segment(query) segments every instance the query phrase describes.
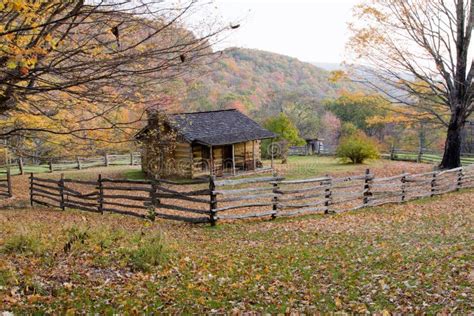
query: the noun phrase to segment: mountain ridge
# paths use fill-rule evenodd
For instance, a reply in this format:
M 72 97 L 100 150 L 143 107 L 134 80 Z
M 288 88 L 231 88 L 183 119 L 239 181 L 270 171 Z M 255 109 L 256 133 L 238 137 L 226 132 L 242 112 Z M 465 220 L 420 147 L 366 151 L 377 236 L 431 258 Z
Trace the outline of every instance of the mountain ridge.
M 222 51 L 222 57 L 216 62 L 206 66 L 205 71 L 206 75 L 196 79 L 188 90 L 184 102 L 189 110 L 210 110 L 228 108 L 237 108 L 247 113 L 261 112 L 262 108 L 269 108 L 269 115 L 278 112 L 278 104 L 283 99 L 297 103 L 322 103 L 325 99 L 337 97 L 344 91 L 360 90 L 359 85 L 348 82 L 330 82 L 330 72 L 312 64 L 293 57 L 266 51 L 246 48 L 231 47 Z

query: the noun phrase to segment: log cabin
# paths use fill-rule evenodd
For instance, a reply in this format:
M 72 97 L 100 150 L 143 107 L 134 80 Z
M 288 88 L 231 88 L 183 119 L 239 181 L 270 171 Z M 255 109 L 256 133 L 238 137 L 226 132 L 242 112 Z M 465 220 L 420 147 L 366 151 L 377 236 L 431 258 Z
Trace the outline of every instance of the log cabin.
M 271 167 L 264 169 L 261 160 L 261 140 L 275 138 L 275 134 L 263 128 L 247 116 L 235 109 L 223 110 L 162 115 L 156 112 L 148 112 L 148 125 L 138 133 L 136 137 L 142 144 L 142 170 L 151 177 L 171 177 L 194 178 L 211 175 L 220 176 L 235 175 L 252 172 L 270 171 Z M 173 135 L 173 141 L 169 141 L 169 135 Z M 160 146 L 164 150 L 155 150 Z

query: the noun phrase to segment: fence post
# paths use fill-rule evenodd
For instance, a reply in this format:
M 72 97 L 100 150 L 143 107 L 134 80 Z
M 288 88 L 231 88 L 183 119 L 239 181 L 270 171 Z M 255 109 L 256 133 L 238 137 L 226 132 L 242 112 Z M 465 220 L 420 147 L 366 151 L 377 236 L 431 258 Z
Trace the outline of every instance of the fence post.
M 273 186 L 273 190 L 272 191 L 274 195 L 272 199 L 272 210 L 275 212 L 271 215 L 271 219 L 275 219 L 278 212 L 278 199 L 277 192 L 279 188 L 278 184 L 275 180 L 274 183 L 271 185 Z M 276 173 L 273 173 L 273 177 L 277 178 L 276 177 Z
M 436 187 L 437 172 L 434 172 L 432 177 L 431 184 L 431 193 L 430 197 L 433 197 L 435 195 Z
M 157 197 L 157 181 L 156 179 L 152 179 L 151 182 L 151 189 L 149 193 L 149 195 L 151 202 L 149 203 L 151 203 L 149 211 L 148 217 L 151 221 L 155 221 L 156 217 L 156 207 L 160 202 L 159 198 L 158 200 Z
M 422 159 L 423 152 L 423 148 L 420 147 L 419 152 L 417 158 L 417 163 L 421 163 Z
M 329 214 L 330 212 L 329 208 L 331 204 L 332 194 L 331 188 L 332 186 L 332 179 L 328 177 L 330 176 L 328 175 L 325 176 L 329 178 L 329 179 L 327 183 L 328 187 L 325 190 L 325 208 L 326 206 L 325 214 Z
M 370 192 L 371 186 L 371 181 L 372 177 L 370 175 L 370 169 L 366 169 L 364 183 L 363 200 L 363 204 L 366 205 L 369 203 L 369 199 L 372 195 L 371 190 Z
M 8 196 L 11 197 L 13 196 L 12 190 L 11 173 L 10 167 L 7 167 L 7 171 L 6 169 L 7 175 L 7 182 Z
M 100 173 L 98 176 L 98 186 L 99 192 L 98 207 L 98 211 L 102 214 L 104 213 L 103 208 L 104 194 L 102 177 Z
M 210 177 L 209 187 L 210 193 L 210 222 L 211 226 L 215 226 L 216 224 L 216 217 L 217 201 L 217 196 L 215 193 L 216 186 L 215 185 L 215 177 L 214 175 Z
M 106 167 L 110 166 L 109 165 L 109 162 L 108 155 L 106 152 L 104 155 L 104 162 Z
M 64 175 L 65 174 L 61 173 L 60 180 L 58 184 L 59 188 L 60 198 L 60 207 L 64 212 L 65 208 L 64 190 Z
M 133 152 L 130 152 L 130 166 L 133 166 Z
M 19 169 L 20 173 L 20 175 L 23 175 L 24 173 L 24 167 L 23 158 L 21 157 L 19 157 L 18 164 Z
M 272 139 L 272 142 L 270 146 L 271 146 L 271 169 L 274 170 L 274 144 Z
M 390 155 L 390 160 L 394 160 L 395 158 L 395 149 L 394 145 L 391 146 Z
M 459 191 L 462 187 L 462 182 L 464 173 L 463 172 L 463 168 L 461 168 L 458 172 L 458 176 L 457 180 L 456 191 Z
M 33 183 L 34 174 L 32 173 L 30 173 L 30 204 L 33 208 L 33 191 L 34 181 Z
M 76 158 L 77 164 L 77 169 L 80 170 L 82 169 L 81 162 L 80 161 L 80 157 L 77 156 Z
M 401 202 L 405 202 L 406 196 L 406 177 L 404 174 L 401 179 L 401 194 L 402 192 L 401 198 Z M 405 173 L 404 171 L 403 173 Z
M 52 161 L 49 161 L 48 166 L 49 164 L 49 172 L 52 173 L 53 171 L 53 165 Z

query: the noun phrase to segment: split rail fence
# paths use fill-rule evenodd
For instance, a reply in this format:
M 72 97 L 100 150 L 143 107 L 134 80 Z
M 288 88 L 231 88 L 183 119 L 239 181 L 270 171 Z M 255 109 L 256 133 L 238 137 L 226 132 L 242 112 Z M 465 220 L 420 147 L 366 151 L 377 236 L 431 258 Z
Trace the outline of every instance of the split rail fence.
M 62 178 L 58 180 L 39 178 L 31 174 L 31 202 L 63 209 L 69 208 L 102 213 L 107 212 L 131 215 L 150 219 L 161 218 L 198 223 L 206 222 L 215 225 L 217 221 L 251 218 L 272 218 L 317 213 L 335 213 L 392 203 L 400 203 L 419 198 L 430 197 L 466 188 L 474 188 L 474 165 L 449 170 L 412 174 L 407 173 L 385 178 L 377 178 L 367 170 L 365 174 L 339 178 L 326 176 L 309 179 L 289 180 L 276 176 L 217 180 L 213 178 L 180 183 L 166 180 L 141 180 L 107 179 L 99 176 L 97 181 L 87 181 Z
M 7 170 L 0 170 L 0 197 L 11 197 L 13 196 L 12 192 L 12 188 L 11 173 L 9 168 L 5 169 Z
M 200 189 L 184 191 L 176 191 L 170 187 L 177 185 L 181 188 L 201 184 L 205 181 L 194 181 L 184 184 L 168 181 L 112 179 L 103 178 L 100 174 L 96 180 L 87 180 L 65 179 L 62 174 L 60 179 L 41 178 L 31 173 L 30 178 L 30 201 L 31 205 L 37 204 L 50 207 L 60 208 L 64 210 L 68 208 L 100 213 L 109 212 L 151 219 L 156 217 L 193 222 L 209 222 L 209 206 L 209 189 Z M 189 207 L 187 203 L 200 204 L 200 207 Z M 210 182 L 205 180 L 206 185 Z M 195 216 L 185 216 L 191 214 Z
M 19 157 L 15 159 L 9 165 L 0 166 L 0 172 L 6 171 L 6 169 L 10 168 L 12 174 L 18 174 L 22 175 L 30 172 L 41 173 L 45 173 L 57 171 L 78 170 L 96 167 L 104 167 L 122 165 L 141 165 L 141 154 L 138 152 L 131 152 L 133 153 L 121 154 L 105 154 L 101 156 L 65 158 L 55 158 L 51 159 L 39 158 L 32 159 Z
M 426 163 L 439 164 L 442 160 L 443 153 L 423 150 L 417 152 L 404 150 L 403 149 L 391 148 L 390 152 L 382 155 L 384 158 L 392 160 L 405 161 L 419 162 Z M 464 166 L 474 164 L 474 153 L 461 153 L 461 164 Z

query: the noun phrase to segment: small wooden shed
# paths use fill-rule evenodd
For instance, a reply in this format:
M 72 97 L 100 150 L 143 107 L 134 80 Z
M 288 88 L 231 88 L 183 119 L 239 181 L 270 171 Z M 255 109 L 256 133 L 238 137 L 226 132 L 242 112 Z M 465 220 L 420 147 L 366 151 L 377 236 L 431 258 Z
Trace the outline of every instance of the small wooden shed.
M 157 130 L 157 113 L 149 112 L 149 123 L 136 137 L 144 143 L 142 155 L 142 168 L 148 175 L 164 177 L 177 176 L 188 178 L 192 178 L 209 175 L 221 176 L 226 175 L 235 175 L 242 172 L 262 170 L 260 144 L 263 139 L 275 138 L 275 134 L 259 126 L 256 122 L 237 110 L 236 109 L 225 110 L 185 113 L 162 116 L 162 126 L 158 132 L 153 133 L 153 140 L 146 136 L 152 129 Z M 145 143 L 154 141 L 169 150 L 156 151 Z M 173 144 L 167 144 L 166 141 L 160 142 L 160 138 L 164 140 L 171 133 L 175 134 Z M 157 165 L 157 161 L 161 162 L 158 169 L 150 167 Z
M 462 133 L 462 153 L 466 153 L 470 154 L 474 153 L 474 120 L 470 121 L 467 121 L 465 125 L 464 129 Z
M 319 139 L 316 137 L 307 137 L 305 138 L 306 144 L 306 154 L 309 155 L 314 155 L 318 154 L 319 156 L 323 150 L 323 139 Z

